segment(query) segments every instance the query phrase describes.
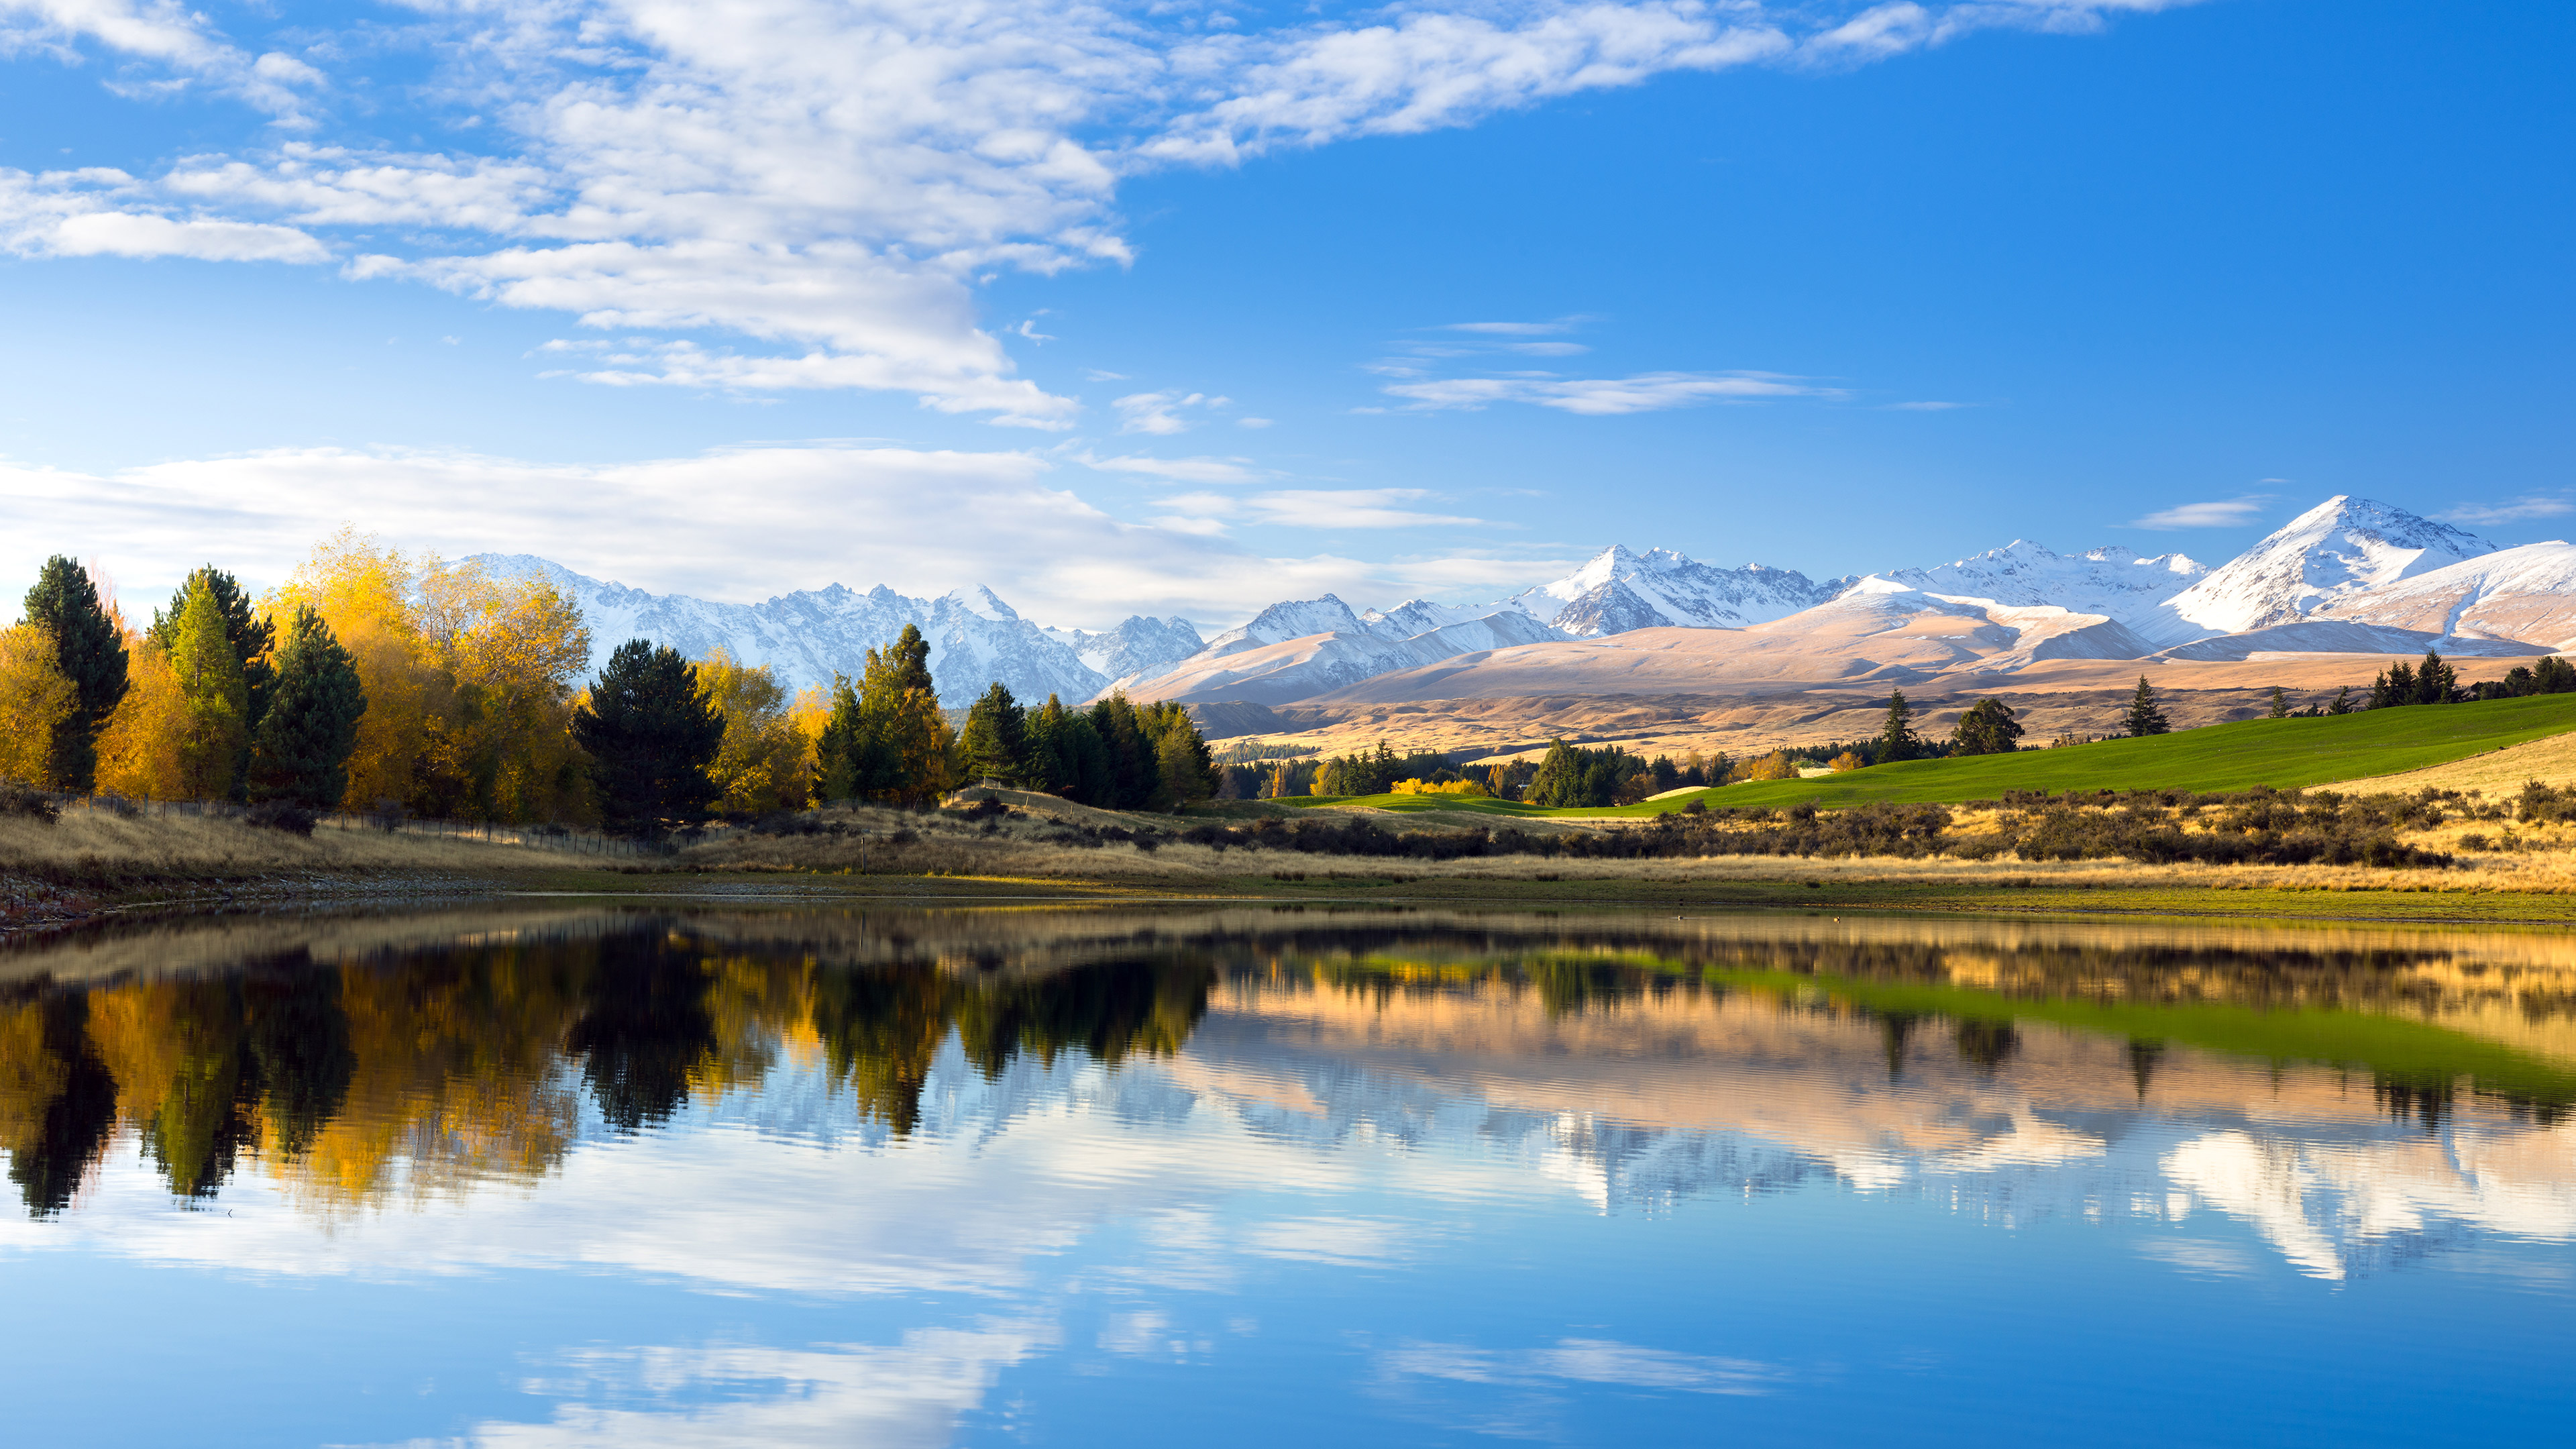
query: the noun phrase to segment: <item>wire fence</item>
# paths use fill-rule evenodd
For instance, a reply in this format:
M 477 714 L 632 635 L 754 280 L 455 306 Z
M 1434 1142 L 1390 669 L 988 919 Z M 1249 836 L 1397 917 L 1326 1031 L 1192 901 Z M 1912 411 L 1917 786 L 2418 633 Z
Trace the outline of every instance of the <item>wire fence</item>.
M 557 824 L 518 824 L 426 818 L 398 808 L 358 812 L 340 810 L 311 812 L 316 829 L 374 832 L 545 849 L 604 858 L 638 858 L 659 853 L 655 843 Z M 253 809 L 227 801 L 138 798 L 107 792 L 85 794 L 33 788 L 0 778 L 0 787 L 47 800 L 60 812 L 89 811 L 125 818 L 185 818 L 249 820 Z

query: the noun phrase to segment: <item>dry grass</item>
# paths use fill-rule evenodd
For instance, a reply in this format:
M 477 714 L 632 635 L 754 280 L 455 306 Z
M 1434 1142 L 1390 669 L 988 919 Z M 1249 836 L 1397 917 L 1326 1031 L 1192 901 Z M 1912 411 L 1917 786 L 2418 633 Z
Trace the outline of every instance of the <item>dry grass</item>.
M 299 872 L 383 871 L 460 872 L 591 866 L 595 859 L 539 845 L 514 845 L 357 829 L 319 828 L 308 838 L 232 820 L 183 815 L 123 817 L 104 810 L 72 810 L 52 825 L 24 817 L 0 817 L 0 874 L 47 881 L 104 884 L 156 878 L 198 879 Z
M 2427 788 L 2482 792 L 2491 799 L 2517 794 L 2526 781 L 2536 778 L 2555 786 L 2576 782 L 2576 732 L 2537 740 L 2440 765 L 2403 773 L 2338 783 L 2330 788 L 2347 794 L 2410 793 Z

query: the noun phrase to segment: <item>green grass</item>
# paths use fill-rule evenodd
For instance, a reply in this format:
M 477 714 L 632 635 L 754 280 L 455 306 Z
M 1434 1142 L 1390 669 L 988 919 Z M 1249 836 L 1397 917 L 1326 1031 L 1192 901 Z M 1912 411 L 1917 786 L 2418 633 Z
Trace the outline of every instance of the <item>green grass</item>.
M 2399 708 L 2332 717 L 2242 721 L 2150 737 L 2004 755 L 1902 762 L 1806 780 L 1746 782 L 1622 808 L 1544 810 L 1503 801 L 1396 795 L 1289 801 L 1296 804 L 1359 805 L 1400 811 L 1467 810 L 1500 815 L 1647 816 L 1678 809 L 1695 798 L 1714 806 L 1783 806 L 1807 801 L 1827 808 L 1883 801 L 1950 803 L 1999 798 L 2005 790 L 2181 789 L 2210 791 L 2317 786 L 2422 768 L 2576 730 L 2576 694 L 2439 706 Z

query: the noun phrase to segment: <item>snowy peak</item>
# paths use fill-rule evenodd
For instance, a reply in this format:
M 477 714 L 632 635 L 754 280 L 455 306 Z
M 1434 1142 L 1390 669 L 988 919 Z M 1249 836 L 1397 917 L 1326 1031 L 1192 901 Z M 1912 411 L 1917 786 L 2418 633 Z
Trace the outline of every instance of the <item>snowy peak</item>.
M 2495 544 L 2384 503 L 2338 495 L 2303 513 L 2245 553 L 2173 597 L 2165 608 L 2172 619 L 2206 634 L 2239 632 L 2297 620 L 2336 600 L 2496 552 Z
M 1085 666 L 1112 681 L 1112 688 L 1160 676 L 1205 647 L 1200 635 L 1188 620 L 1178 617 L 1159 619 L 1139 615 L 1129 617 L 1112 630 L 1096 634 L 1077 629 L 1051 629 L 1044 632 L 1070 649 Z
M 1338 597 L 1329 593 L 1314 600 L 1286 601 L 1269 606 L 1247 623 L 1207 641 L 1202 654 L 1220 656 L 1323 633 L 1369 634 L 1368 626 Z
M 1928 593 L 1984 599 L 2012 607 L 2052 606 L 2129 623 L 2152 617 L 2157 606 L 2208 574 L 2204 566 L 2180 553 L 2145 557 L 2118 545 L 2096 548 L 2074 556 L 2060 555 L 2035 542 L 2018 538 L 2007 546 L 1929 569 L 1898 569 L 1874 577 Z
M 1742 627 L 1792 614 L 1838 595 L 1853 580 L 1839 579 L 1819 584 L 1794 571 L 1754 564 L 1736 570 L 1702 564 L 1674 551 L 1659 549 L 1638 553 L 1614 544 L 1565 578 L 1528 590 L 1503 602 L 1566 634 L 1585 637 L 1649 627 Z

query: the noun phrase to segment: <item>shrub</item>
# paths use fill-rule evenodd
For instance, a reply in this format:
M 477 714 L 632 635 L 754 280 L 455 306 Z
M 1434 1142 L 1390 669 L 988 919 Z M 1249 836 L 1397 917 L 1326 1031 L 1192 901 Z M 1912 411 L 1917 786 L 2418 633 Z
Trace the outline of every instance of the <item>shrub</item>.
M 13 782 L 0 781 L 0 816 L 33 819 L 46 824 L 53 824 L 60 814 L 59 806 L 43 793 Z

